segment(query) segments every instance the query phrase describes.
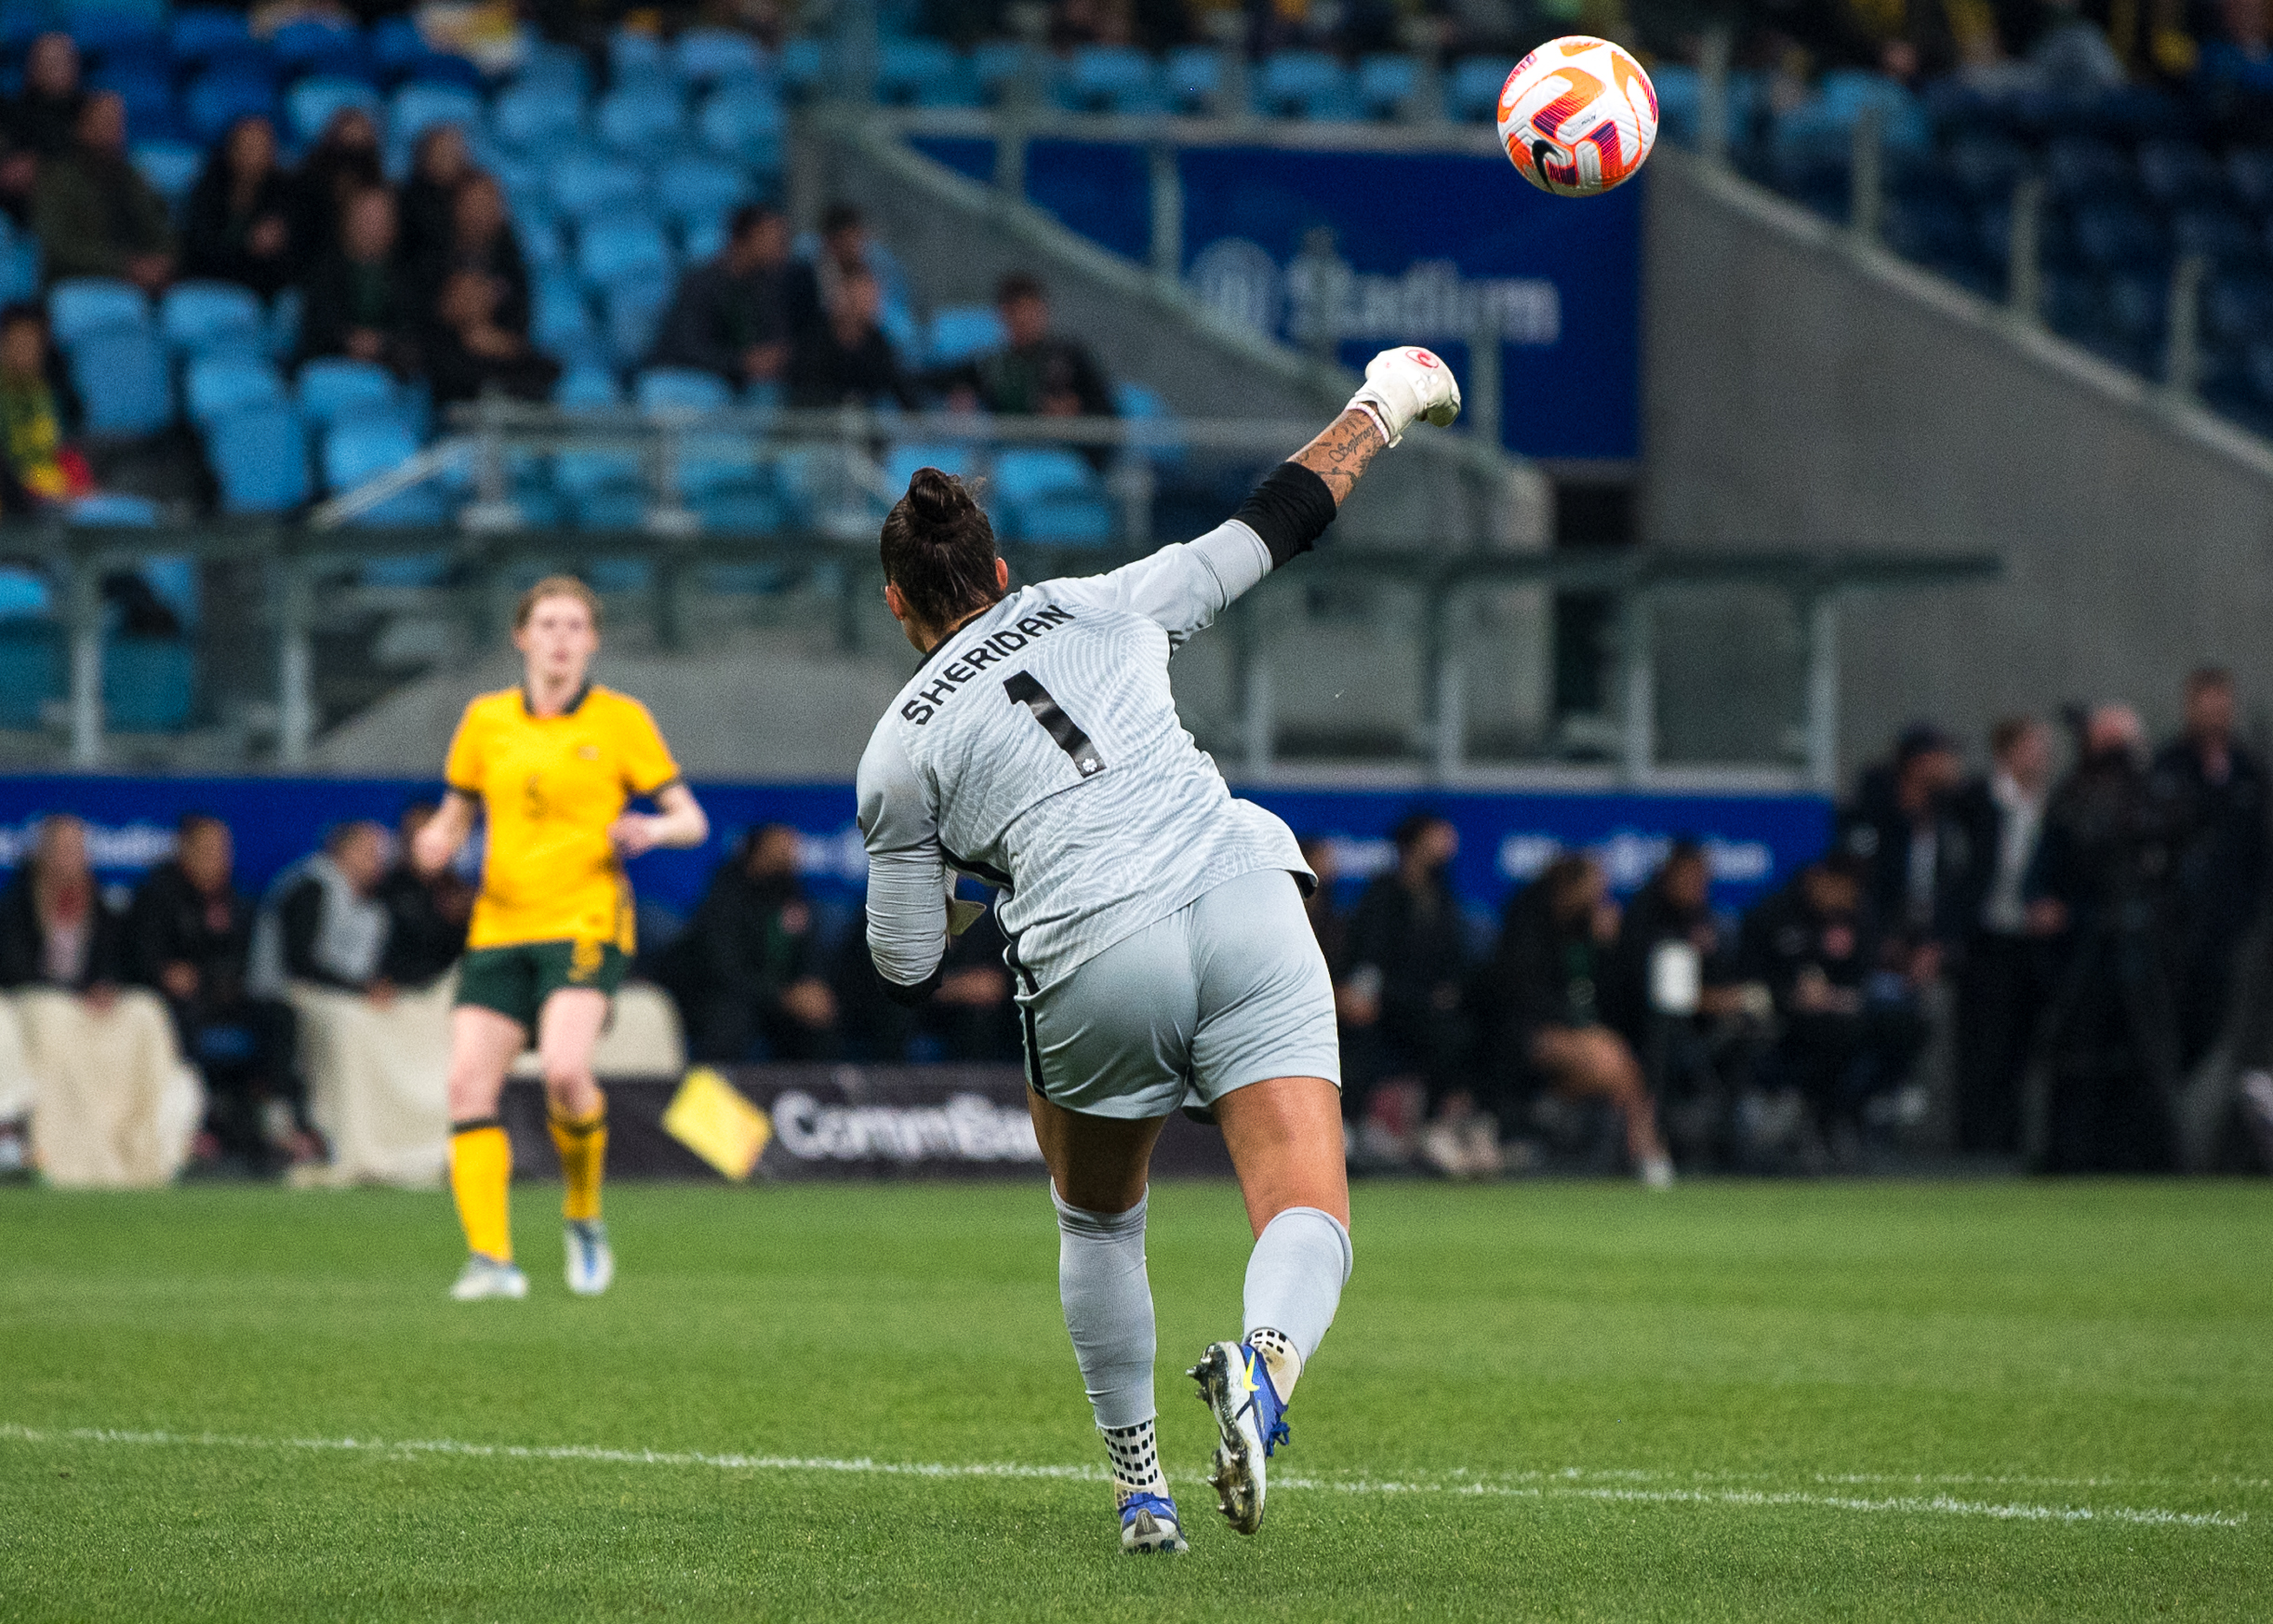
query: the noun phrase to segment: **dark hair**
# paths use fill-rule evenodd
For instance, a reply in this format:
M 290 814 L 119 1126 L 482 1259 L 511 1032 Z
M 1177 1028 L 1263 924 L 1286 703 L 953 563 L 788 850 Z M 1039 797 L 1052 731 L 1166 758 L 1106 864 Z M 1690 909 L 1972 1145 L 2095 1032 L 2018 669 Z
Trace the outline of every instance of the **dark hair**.
M 761 225 L 780 218 L 781 211 L 770 203 L 751 202 L 738 206 L 729 214 L 726 224 L 727 241 L 738 244 Z
M 2208 664 L 2197 668 L 2188 673 L 2185 685 L 2185 691 L 2189 695 L 2211 690 L 2230 691 L 2235 685 L 2230 670 L 2221 665 Z
M 820 233 L 825 237 L 834 235 L 844 230 L 863 227 L 866 218 L 856 205 L 839 202 L 829 206 L 821 217 Z
M 2014 715 L 1999 720 L 1993 727 L 1990 736 L 1991 752 L 1995 756 L 2002 757 L 2032 732 L 2043 725 L 2040 718 L 2030 715 Z
M 1429 830 L 1447 822 L 1442 814 L 1428 808 L 1418 808 L 1408 813 L 1396 823 L 1390 832 L 1392 843 L 1401 855 L 1413 849 Z
M 29 323 L 40 326 L 44 332 L 48 326 L 46 312 L 37 302 L 30 300 L 14 300 L 0 308 L 0 332 Z
M 191 810 L 180 814 L 176 823 L 176 836 L 178 841 L 186 841 L 199 830 L 206 827 L 219 827 L 226 832 L 228 825 L 218 816 L 206 810 Z
M 1046 292 L 1043 285 L 1036 275 L 1027 272 L 1019 271 L 1006 273 L 996 286 L 995 301 L 998 307 L 1024 299 L 1046 300 Z
M 964 481 L 937 468 L 927 467 L 915 471 L 906 494 L 895 504 L 881 528 L 880 557 L 887 581 L 897 587 L 908 612 L 925 627 L 944 631 L 972 613 L 999 601 L 1003 593 L 998 581 L 996 540 L 989 519 Z
M 1683 832 L 1675 835 L 1669 843 L 1660 871 L 1670 869 L 1678 864 L 1693 862 L 1709 863 L 1708 852 L 1703 843 L 1694 834 Z

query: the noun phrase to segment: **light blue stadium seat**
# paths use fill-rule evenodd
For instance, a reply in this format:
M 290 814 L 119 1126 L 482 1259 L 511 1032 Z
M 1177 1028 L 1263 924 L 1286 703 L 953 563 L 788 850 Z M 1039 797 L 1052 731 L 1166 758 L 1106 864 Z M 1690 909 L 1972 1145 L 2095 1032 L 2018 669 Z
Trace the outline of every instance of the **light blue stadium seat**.
M 195 707 L 195 662 L 193 646 L 181 636 L 114 636 L 106 639 L 103 654 L 102 696 L 105 725 L 115 731 L 132 734 L 175 732 L 187 726 Z
M 778 170 L 785 121 L 779 100 L 752 86 L 727 86 L 710 98 L 698 114 L 698 126 L 702 141 L 715 152 L 763 169 Z
M 36 299 L 42 280 L 42 256 L 38 242 L 27 237 L 16 237 L 0 245 L 0 303 Z
M 1372 53 L 1360 60 L 1354 91 L 1362 112 L 1369 118 L 1389 120 L 1410 115 L 1421 85 L 1421 64 L 1416 57 L 1401 53 Z
M 272 362 L 260 355 L 225 353 L 193 358 L 185 370 L 188 415 L 193 422 L 206 426 L 222 414 L 246 405 L 264 403 L 289 403 L 289 394 L 283 377 Z
M 613 83 L 620 84 L 628 80 L 645 80 L 667 76 L 671 69 L 671 55 L 662 41 L 652 33 L 618 28 L 608 35 L 607 52 Z
M 573 45 L 524 33 L 525 54 L 516 83 L 523 86 L 538 85 L 565 90 L 581 99 L 589 93 L 590 73 L 583 52 Z
M 1187 460 L 1188 447 L 1183 438 L 1175 432 L 1175 417 L 1163 396 L 1148 385 L 1125 380 L 1113 383 L 1112 392 L 1118 416 L 1125 422 L 1143 425 L 1147 435 L 1134 446 L 1136 453 L 1157 468 L 1174 467 Z
M 1213 110 L 1224 88 L 1221 55 L 1214 47 L 1181 47 L 1169 53 L 1162 79 L 1163 88 L 1175 111 L 1190 114 L 1202 114 Z
M 517 208 L 513 212 L 513 227 L 526 264 L 532 269 L 544 270 L 567 265 L 570 259 L 561 223 L 549 212 L 526 211 Z
M 687 137 L 687 116 L 673 87 L 618 89 L 600 100 L 595 120 L 600 141 L 608 149 L 623 153 L 642 156 L 676 146 Z
M 73 526 L 96 528 L 155 528 L 160 517 L 157 504 L 146 497 L 119 492 L 97 492 L 72 500 L 67 506 L 66 521 Z
M 878 100 L 887 103 L 923 105 L 926 88 L 950 83 L 964 76 L 956 51 L 943 42 L 925 39 L 885 39 L 879 44 L 876 92 Z
M 990 499 L 1003 526 L 1012 539 L 1064 544 L 1102 544 L 1112 539 L 1113 515 L 1098 477 L 1086 460 L 1072 451 L 1055 448 L 1018 448 L 999 452 L 993 460 Z
M 656 331 L 672 291 L 669 279 L 651 275 L 629 277 L 609 285 L 604 295 L 605 339 L 618 366 L 629 368 L 641 364 L 652 347 Z
M 682 412 L 721 412 L 733 405 L 731 391 L 725 381 L 710 372 L 680 367 L 653 367 L 641 372 L 635 381 L 633 402 L 642 412 L 671 411 Z
M 895 499 L 907 489 L 916 471 L 931 466 L 959 477 L 969 478 L 978 470 L 978 459 L 970 443 L 910 443 L 894 444 L 885 455 L 882 473 L 886 490 Z
M 105 278 L 71 278 L 58 283 L 49 290 L 47 305 L 50 326 L 58 344 L 67 350 L 89 333 L 114 326 L 148 327 L 153 324 L 149 301 L 139 287 L 124 280 Z
M 19 566 L 0 566 L 0 622 L 47 617 L 53 609 L 52 595 L 46 576 L 38 570 Z
M 1496 122 L 1498 95 L 1512 65 L 1500 56 L 1475 56 L 1460 60 L 1449 77 L 1446 88 L 1446 112 L 1448 118 L 1463 122 Z
M 131 158 L 139 173 L 179 211 L 202 171 L 205 160 L 203 152 L 191 142 L 169 140 L 139 140 L 131 150 Z
M 1265 60 L 1256 82 L 1256 109 L 1271 116 L 1314 119 L 1346 119 L 1355 116 L 1357 105 L 1351 73 L 1336 58 L 1320 51 L 1281 51 Z
M 533 288 L 531 339 L 540 351 L 558 356 L 589 345 L 597 338 L 591 309 L 578 278 L 564 270 L 545 270 L 535 276 Z
M 194 628 L 201 619 L 202 603 L 198 559 L 187 554 L 154 554 L 142 556 L 137 563 L 138 570 L 160 601 L 172 609 L 184 628 Z M 154 504 L 152 524 L 155 523 Z
M 672 49 L 672 66 L 679 80 L 689 85 L 704 85 L 723 81 L 756 78 L 764 71 L 764 54 L 754 41 L 746 35 L 724 28 L 697 27 L 683 32 Z
M 335 115 L 345 108 L 358 107 L 371 113 L 376 120 L 384 121 L 384 102 L 376 88 L 366 81 L 338 76 L 320 75 L 304 78 L 291 87 L 285 100 L 291 137 L 303 143 L 313 142 Z
M 1007 334 L 998 312 L 989 305 L 944 306 L 934 313 L 924 352 L 934 366 L 952 365 L 1006 346 Z
M 71 374 L 84 410 L 84 429 L 95 435 L 139 437 L 154 433 L 174 421 L 175 405 L 172 378 L 165 350 L 156 333 L 149 326 L 113 326 L 82 335 L 70 351 Z
M 324 485 L 333 495 L 346 492 L 396 468 L 418 454 L 421 447 L 418 421 L 412 414 L 396 406 L 360 406 L 342 410 L 329 422 L 321 446 Z M 432 480 L 389 498 L 352 522 L 368 526 L 440 525 L 448 518 L 448 503 Z
M 64 657 L 62 629 L 53 620 L 10 619 L 0 621 L 0 725 L 21 730 L 42 726 L 49 704 L 64 697 Z
M 801 35 L 784 42 L 779 58 L 779 75 L 784 87 L 798 95 L 809 94 L 820 85 L 827 73 L 827 51 L 821 40 L 809 35 Z
M 299 287 L 287 287 L 279 291 L 271 302 L 268 320 L 268 354 L 281 361 L 296 353 L 300 323 L 304 309 L 304 295 Z
M 1026 502 L 1047 497 L 1097 494 L 1103 487 L 1097 474 L 1088 462 L 1074 451 L 1055 447 L 1022 447 L 1003 450 L 995 455 L 991 474 L 994 494 L 1010 502 Z
M 122 66 L 106 63 L 104 68 L 87 76 L 88 89 L 118 93 L 126 107 L 128 129 L 139 139 L 172 134 L 179 126 L 172 82 L 163 67 L 146 68 L 132 64 Z
M 342 357 L 330 357 L 308 361 L 300 369 L 297 379 L 299 410 L 312 425 L 327 424 L 345 412 L 394 406 L 398 400 L 397 385 L 390 372 L 376 364 Z
M 221 512 L 230 516 L 272 515 L 289 512 L 307 502 L 311 491 L 305 428 L 298 412 L 281 402 L 244 406 L 219 417 L 206 428 L 207 457 L 221 490 Z
M 187 281 L 175 284 L 162 296 L 159 305 L 159 327 L 169 345 L 178 352 L 200 354 L 221 349 L 258 353 L 265 343 L 265 315 L 255 294 L 239 285 L 212 281 Z
M 646 180 L 642 168 L 626 159 L 585 152 L 570 152 L 555 159 L 548 177 L 548 186 L 556 207 L 573 219 L 580 220 L 640 202 L 645 194 Z
M 689 265 L 713 259 L 725 246 L 725 215 L 717 214 L 688 219 L 680 223 L 682 260 Z
M 181 106 L 190 131 L 196 140 L 208 145 L 220 138 L 231 124 L 240 117 L 256 115 L 274 119 L 277 113 L 277 97 L 273 80 L 241 72 L 218 70 L 202 76 L 190 87 Z
M 1101 497 L 1070 493 L 1039 498 L 1016 505 L 1012 532 L 1017 539 L 1063 546 L 1102 547 L 1112 543 L 1116 528 L 1114 512 L 1110 503 Z
M 552 404 L 567 410 L 616 408 L 623 404 L 621 385 L 612 371 L 605 367 L 584 365 L 565 370 L 553 390 Z
M 1032 46 L 1018 40 L 987 40 L 975 45 L 969 58 L 969 74 L 982 100 L 990 103 L 1003 100 L 1020 79 L 1030 74 L 1045 82 L 1049 75 L 1049 60 Z
M 173 54 L 178 60 L 187 63 L 201 62 L 222 51 L 249 47 L 251 38 L 245 12 L 217 7 L 189 7 L 174 11 L 169 33 Z
M 416 22 L 409 16 L 391 16 L 376 20 L 368 31 L 367 40 L 372 64 L 383 83 L 403 78 L 429 51 Z
M 430 126 L 455 122 L 472 137 L 484 127 L 484 106 L 479 94 L 461 86 L 413 80 L 395 92 L 388 107 L 387 135 L 390 145 L 406 147 Z
M 657 166 L 653 193 L 665 217 L 684 229 L 698 222 L 715 222 L 751 196 L 751 190 L 746 170 L 721 159 L 684 155 Z
M 659 224 L 644 214 L 609 215 L 587 220 L 578 235 L 578 271 L 589 285 L 601 287 L 631 276 L 646 276 L 671 283 L 673 267 L 672 254 Z
M 412 62 L 403 77 L 406 81 L 461 89 L 478 97 L 485 97 L 488 89 L 487 77 L 480 66 L 467 58 L 454 53 L 427 50 L 420 53 Z
M 789 509 L 778 495 L 768 489 L 748 487 L 707 491 L 691 501 L 704 532 L 713 535 L 773 535 L 788 527 Z M 706 590 L 714 592 L 753 592 L 769 593 L 782 588 L 781 572 L 774 566 L 759 565 L 712 566 L 700 572 Z
M 58 20 L 85 51 L 100 54 L 125 47 L 137 47 L 164 41 L 168 10 L 163 0 L 100 0 L 100 4 L 66 5 Z
M 1148 54 L 1128 47 L 1083 46 L 1075 48 L 1059 83 L 1059 99 L 1073 111 L 1097 113 L 1142 113 L 1166 108 L 1158 87 L 1156 64 Z
M 318 18 L 303 17 L 281 25 L 270 36 L 271 49 L 285 77 L 313 74 L 347 76 L 366 76 L 371 71 L 367 46 L 360 29 Z
M 637 528 L 650 505 L 643 484 L 641 461 L 635 453 L 594 450 L 567 450 L 557 453 L 553 459 L 553 483 L 578 527 L 592 529 Z
M 523 82 L 503 92 L 492 105 L 492 128 L 498 140 L 512 148 L 535 153 L 558 143 L 578 144 L 583 140 L 586 115 L 580 92 L 562 84 Z

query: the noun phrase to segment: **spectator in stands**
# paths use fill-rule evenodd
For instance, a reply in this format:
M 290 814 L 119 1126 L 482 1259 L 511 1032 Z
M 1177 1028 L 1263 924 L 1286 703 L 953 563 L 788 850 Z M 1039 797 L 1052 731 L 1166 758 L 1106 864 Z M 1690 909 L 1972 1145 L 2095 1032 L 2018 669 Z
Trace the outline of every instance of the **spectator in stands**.
M 433 802 L 422 800 L 406 807 L 397 826 L 397 850 L 402 856 L 379 885 L 378 896 L 390 920 L 379 974 L 391 984 L 413 992 L 430 987 L 451 970 L 463 954 L 476 888 L 452 868 L 422 875 L 408 857 L 418 833 L 439 809 Z
M 401 250 L 405 260 L 416 264 L 443 250 L 455 237 L 456 199 L 459 190 L 477 171 L 462 129 L 453 122 L 427 126 L 415 140 L 411 173 L 402 188 L 399 201 Z
M 125 921 L 108 905 L 88 864 L 86 826 L 78 818 L 67 814 L 49 817 L 40 823 L 33 852 L 0 901 L 0 989 L 45 987 L 84 994 L 98 1009 L 107 1007 L 127 978 L 129 953 Z
M 1317 885 L 1305 899 L 1305 911 L 1339 994 L 1349 967 L 1351 932 L 1349 917 L 1336 903 L 1336 893 L 1339 873 L 1335 845 L 1323 836 L 1312 834 L 1298 839 L 1298 848 L 1317 878 Z
M 449 233 L 415 266 L 423 305 L 432 309 L 444 280 L 453 272 L 475 273 L 494 285 L 493 323 L 509 333 L 526 336 L 530 323 L 529 277 L 520 242 L 510 217 L 502 189 L 493 176 L 476 171 L 462 182 L 453 199 Z
M 785 217 L 770 205 L 753 204 L 738 206 L 728 219 L 726 246 L 715 258 L 685 273 L 659 326 L 648 365 L 691 368 L 714 373 L 737 387 L 778 379 L 789 359 L 791 326 L 786 300 L 791 242 Z
M 323 850 L 287 868 L 272 887 L 256 931 L 253 985 L 263 996 L 280 996 L 290 982 L 301 982 L 363 995 L 383 1009 L 393 1002 L 394 987 L 383 972 L 390 913 L 377 895 L 390 867 L 389 832 L 376 822 L 355 821 L 338 825 L 327 834 Z
M 862 265 L 839 272 L 826 323 L 799 332 L 792 342 L 787 379 L 791 406 L 804 408 L 829 408 L 847 405 L 871 405 L 886 396 L 912 408 L 916 398 L 891 343 L 878 326 L 882 291 L 874 274 Z
M 990 911 L 949 941 L 937 990 L 919 1006 L 902 1005 L 889 997 L 867 948 L 865 909 L 855 915 L 841 941 L 832 976 L 844 1058 L 874 1062 L 931 1061 L 971 1064 L 1017 1063 L 1021 1058 L 1019 1018 L 1004 956 L 1005 942 Z
M 314 271 L 334 250 L 340 239 L 342 220 L 350 198 L 386 183 L 381 161 L 379 127 L 368 112 L 352 105 L 334 113 L 293 176 L 291 233 L 303 277 Z
M 393 198 L 383 187 L 368 187 L 352 195 L 341 220 L 339 237 L 334 248 L 308 280 L 299 337 L 299 360 L 340 356 L 383 365 L 401 374 L 414 370 L 411 334 L 413 311 L 396 255 L 398 221 Z
M 1091 352 L 1077 339 L 1053 333 L 1045 288 L 1038 278 L 1019 271 L 1001 279 L 995 302 L 1008 339 L 1005 347 L 956 366 L 938 378 L 935 386 L 948 391 L 957 406 L 976 405 L 998 415 L 1110 418 L 1117 415 L 1109 380 Z M 1100 468 L 1110 459 L 1111 447 L 1097 446 L 1086 453 Z
M 2181 1065 L 2191 1067 L 2216 1040 L 2229 1000 L 2237 952 L 2261 911 L 2266 877 L 2267 779 L 2260 759 L 2235 739 L 2236 701 L 2232 674 L 2222 667 L 2204 666 L 2189 673 L 2185 686 L 2184 733 L 2159 752 L 2152 765 L 2155 794 L 2172 806 L 2178 832 L 2176 884 L 2182 928 L 2173 966 Z
M 2202 45 L 2201 78 L 2212 87 L 2223 87 L 2257 99 L 2273 95 L 2273 17 L 2269 17 L 2266 0 L 2223 0 L 2217 8 L 2219 32 Z
M 1864 866 L 1868 897 L 1894 968 L 1921 984 L 1937 979 L 1945 964 L 1971 932 L 1968 902 L 1974 894 L 1974 832 L 1951 805 L 1963 779 L 1962 760 L 1953 740 L 1938 729 L 1921 723 L 1907 729 L 1897 742 L 1891 764 L 1866 772 L 1854 801 L 1840 816 L 1839 845 Z
M 1369 884 L 1350 921 L 1349 997 L 1338 1001 L 1346 1021 L 1365 1035 L 1355 1055 L 1366 1112 L 1359 1135 L 1369 1159 L 1389 1162 L 1405 1159 L 1416 1149 L 1421 1118 L 1427 1107 L 1450 1108 L 1465 1088 L 1469 1044 L 1467 988 L 1470 968 L 1464 922 L 1449 876 L 1458 847 L 1458 831 L 1434 813 L 1416 810 L 1392 831 L 1398 863 Z
M 174 858 L 153 869 L 137 889 L 127 921 L 135 978 L 166 999 L 182 1052 L 200 1064 L 208 1096 L 205 1126 L 192 1155 L 210 1165 L 230 1154 L 259 1172 L 280 1161 L 320 1162 L 323 1149 L 307 1124 L 304 1090 L 296 1069 L 294 1017 L 288 1005 L 250 995 L 247 980 L 256 908 L 233 885 L 233 845 L 230 828 L 216 817 L 192 813 L 179 820 Z
M 824 975 L 816 917 L 796 873 L 798 832 L 786 825 L 767 824 L 751 831 L 718 871 L 686 929 L 655 962 L 652 978 L 674 996 L 689 1035 L 690 1052 L 699 1058 L 738 1062 L 762 1052 L 783 1060 L 827 1058 L 837 1021 L 836 999 Z
M 6 433 L 6 480 L 0 483 L 0 505 L 8 513 L 31 513 L 92 491 L 95 484 L 84 456 L 63 441 L 63 383 L 58 379 L 45 311 L 32 302 L 18 302 L 0 310 L 0 426 Z
M 563 369 L 558 363 L 535 349 L 527 338 L 502 324 L 497 311 L 504 288 L 500 280 L 473 270 L 454 270 L 445 277 L 436 294 L 432 315 L 419 349 L 436 405 L 470 401 L 490 393 L 534 403 L 547 400 Z
M 1599 994 L 1609 978 L 1611 952 L 1617 939 L 1618 913 L 1599 864 L 1580 852 L 1557 857 L 1507 905 L 1491 976 L 1493 992 L 1505 1012 L 1508 1052 L 1566 1098 L 1601 1099 L 1615 1110 L 1623 1125 L 1628 1153 L 1635 1173 L 1655 1189 L 1670 1186 L 1674 1170 L 1657 1129 L 1655 1104 L 1630 1045 L 1604 1020 Z
M 792 337 L 826 325 L 836 305 L 840 284 L 848 273 L 872 272 L 865 217 L 856 206 L 839 202 L 829 206 L 821 218 L 819 256 L 811 262 L 794 261 L 786 268 L 783 297 L 786 318 Z
M 81 276 L 124 278 L 154 295 L 175 275 L 175 240 L 167 204 L 127 158 L 126 104 L 115 92 L 91 94 L 80 110 L 73 146 L 56 158 L 43 162 L 35 193 L 34 220 L 51 281 Z
M 1991 732 L 1991 772 L 1960 795 L 1959 813 L 1972 830 L 1975 851 L 1973 928 L 1956 979 L 1956 1134 L 1961 1150 L 2010 1155 L 2020 1150 L 2022 1083 L 2046 991 L 2046 956 L 2040 918 L 2032 921 L 2024 888 L 2040 843 L 2054 763 L 2053 729 L 2039 717 L 2020 716 L 2001 721 Z
M 1770 1089 L 1793 1088 L 1808 1102 L 1837 1162 L 1852 1165 L 1862 1157 L 1864 1112 L 1871 1100 L 1903 1084 L 1929 1035 L 1908 980 L 1879 970 L 1880 944 L 1865 890 L 1866 866 L 1849 853 L 1836 851 L 1806 866 L 1788 885 L 1756 906 L 1744 922 L 1742 952 L 1748 976 L 1767 985 L 1783 1031 L 1762 1065 L 1761 1080 Z
M 2124 65 L 2097 20 L 2086 13 L 2084 0 L 2041 0 L 2042 20 L 2036 27 L 2027 60 L 2042 89 L 2079 98 L 2123 85 L 2126 75 Z
M 20 227 L 31 224 L 37 177 L 43 161 L 62 155 L 72 146 L 84 98 L 77 47 L 68 33 L 51 33 L 37 36 L 24 55 L 22 90 L 0 111 L 0 206 Z
M 294 280 L 295 261 L 290 224 L 292 203 L 290 183 L 278 164 L 274 129 L 265 116 L 249 115 L 236 119 L 209 158 L 186 204 L 183 230 L 183 274 L 237 284 L 268 300 Z

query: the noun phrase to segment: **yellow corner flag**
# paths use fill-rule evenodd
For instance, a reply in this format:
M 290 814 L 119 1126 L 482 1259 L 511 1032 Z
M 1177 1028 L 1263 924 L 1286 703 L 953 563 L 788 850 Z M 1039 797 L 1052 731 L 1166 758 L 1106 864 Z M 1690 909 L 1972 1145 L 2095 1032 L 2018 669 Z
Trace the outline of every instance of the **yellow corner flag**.
M 666 1130 L 729 1178 L 746 1179 L 773 1134 L 768 1117 L 712 1068 L 698 1067 L 687 1072 L 661 1121 Z

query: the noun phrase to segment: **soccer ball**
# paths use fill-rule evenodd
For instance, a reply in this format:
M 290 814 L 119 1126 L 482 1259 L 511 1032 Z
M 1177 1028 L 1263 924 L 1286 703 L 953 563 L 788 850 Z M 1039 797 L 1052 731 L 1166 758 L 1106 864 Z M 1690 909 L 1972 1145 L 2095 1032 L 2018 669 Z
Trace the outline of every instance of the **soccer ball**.
M 1655 90 L 1641 66 L 1618 45 L 1596 37 L 1575 34 L 1545 44 L 1520 61 L 1504 83 L 1497 104 L 1497 129 L 1508 154 L 1521 174 L 1535 186 L 1556 195 L 1590 195 L 1610 190 L 1638 172 L 1655 144 L 1659 118 Z

